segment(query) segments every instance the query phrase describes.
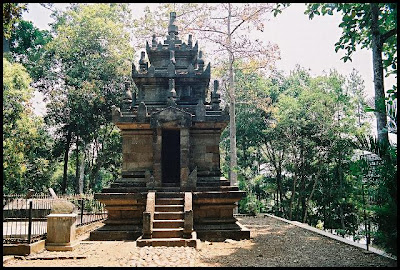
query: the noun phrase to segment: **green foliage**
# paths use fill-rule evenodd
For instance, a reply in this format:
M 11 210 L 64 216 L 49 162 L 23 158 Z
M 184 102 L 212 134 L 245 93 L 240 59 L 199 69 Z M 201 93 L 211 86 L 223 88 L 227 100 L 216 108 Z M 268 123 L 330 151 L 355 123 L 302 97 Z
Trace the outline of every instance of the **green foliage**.
M 23 66 L 19 64 L 14 64 L 10 63 L 7 59 L 3 58 L 3 126 L 5 135 L 9 137 L 9 133 L 13 130 L 17 120 L 21 118 L 22 115 L 25 110 L 24 104 L 28 103 L 32 95 L 32 88 L 30 87 L 31 79 Z
M 335 51 L 345 50 L 345 55 L 341 58 L 345 62 L 349 60 L 352 61 L 352 55 L 356 50 L 356 45 L 361 45 L 361 48 L 372 48 L 372 30 L 371 7 L 370 3 L 314 3 L 308 4 L 305 12 L 311 20 L 316 15 L 333 15 L 333 12 L 340 12 L 342 16 L 342 21 L 338 26 L 342 28 L 342 34 L 339 40 L 335 45 Z M 393 74 L 397 77 L 397 3 L 377 3 L 379 15 L 378 18 L 378 29 L 379 33 L 376 33 L 379 37 L 382 47 L 383 58 L 382 65 L 387 77 Z M 397 99 L 397 86 L 395 85 L 387 91 L 389 101 Z
M 323 224 L 324 229 L 331 228 L 344 235 L 360 235 L 359 225 L 364 221 L 363 211 L 366 206 L 362 203 L 361 180 L 364 172 L 354 158 L 355 149 L 360 147 L 354 143 L 357 137 L 368 132 L 369 126 L 359 119 L 364 117 L 363 105 L 365 102 L 363 94 L 363 83 L 355 70 L 347 79 L 334 70 L 323 76 L 311 77 L 309 71 L 297 66 L 287 77 L 277 73 L 267 78 L 258 75 L 254 72 L 244 73 L 237 72 L 236 84 L 240 86 L 238 93 L 237 120 L 239 133 L 237 133 L 238 155 L 239 188 L 247 192 L 248 196 L 240 202 L 239 210 L 244 213 L 258 213 L 258 211 L 267 211 L 288 218 L 311 224 Z M 221 144 L 224 154 L 228 149 L 227 135 L 223 135 Z M 368 216 L 378 212 L 371 207 L 367 208 Z M 266 102 L 269 96 L 274 97 Z M 258 104 L 268 105 L 263 107 Z
M 396 240 L 397 234 L 396 222 L 397 214 L 397 185 L 395 180 L 397 176 L 396 147 L 385 148 L 372 138 L 364 138 L 369 131 L 364 108 L 363 82 L 355 70 L 347 79 L 334 70 L 323 76 L 313 77 L 304 69 L 298 67 L 288 76 L 283 76 L 278 73 L 268 78 L 263 78 L 254 73 L 246 74 L 238 72 L 237 83 L 243 91 L 238 91 L 237 119 L 238 127 L 237 139 L 238 143 L 238 156 L 239 188 L 246 191 L 248 196 L 239 203 L 239 212 L 255 214 L 263 210 L 287 218 L 319 226 L 325 229 L 333 229 L 340 235 L 352 235 L 356 238 L 364 237 L 367 233 L 363 227 L 365 222 L 375 224 L 378 229 L 369 233 L 374 237 L 374 244 L 379 245 L 391 252 L 397 252 Z M 371 172 L 372 165 L 359 157 L 360 149 L 376 153 L 383 161 Z M 270 95 L 274 98 L 263 104 L 269 104 L 261 109 L 257 101 Z M 221 145 L 225 152 L 229 145 L 226 134 Z M 365 185 L 365 178 L 374 176 L 372 184 Z
M 42 119 L 34 116 L 30 108 L 30 99 L 32 96 L 32 89 L 29 85 L 31 80 L 25 68 L 20 64 L 16 63 L 12 64 L 3 57 L 3 161 L 4 193 L 25 193 L 30 187 L 39 192 L 46 190 L 50 187 L 50 177 L 53 170 L 53 166 L 50 155 L 52 144 L 52 140 L 45 128 Z
M 23 3 L 24 4 L 18 3 L 3 3 L 3 37 L 7 39 L 9 39 L 14 29 L 15 24 L 19 21 L 22 16 L 22 12 L 26 10 L 27 10 L 27 4 Z
M 318 229 L 323 230 L 324 230 L 324 223 L 320 220 L 319 219 L 315 227 Z
M 254 216 L 260 213 L 263 206 L 261 202 L 257 199 L 256 195 L 252 194 L 247 194 L 247 196 L 243 199 L 239 201 L 239 210 L 238 208 L 239 213 L 243 213 L 247 214 L 254 215 Z
M 18 62 L 24 65 L 24 66 L 28 71 L 31 77 L 34 81 L 38 79 L 43 76 L 44 69 L 43 65 L 44 65 L 45 50 L 44 47 L 52 38 L 49 31 L 45 30 L 40 30 L 32 24 L 32 22 L 21 20 L 16 26 L 10 38 L 10 50 L 13 54 L 13 58 Z
M 65 151 L 69 152 L 71 145 L 66 145 L 69 137 L 74 139 L 72 141 L 80 152 L 85 151 L 86 155 L 80 155 L 78 159 L 87 158 L 90 165 L 84 169 L 89 176 L 87 189 L 91 189 L 96 182 L 100 169 L 108 164 L 107 157 L 114 157 L 117 152 L 109 152 L 105 146 L 113 128 L 111 121 L 111 106 L 121 104 L 124 84 L 129 78 L 133 54 L 128 29 L 131 25 L 130 10 L 126 4 L 76 4 L 71 6 L 64 12 L 57 11 L 52 14 L 56 19 L 52 29 L 54 37 L 45 47 L 46 53 L 45 62 L 46 71 L 37 83 L 48 99 L 46 121 L 51 126 L 56 127 L 57 143 L 58 147 L 55 152 L 59 155 L 64 155 Z M 89 157 L 90 149 L 94 149 Z

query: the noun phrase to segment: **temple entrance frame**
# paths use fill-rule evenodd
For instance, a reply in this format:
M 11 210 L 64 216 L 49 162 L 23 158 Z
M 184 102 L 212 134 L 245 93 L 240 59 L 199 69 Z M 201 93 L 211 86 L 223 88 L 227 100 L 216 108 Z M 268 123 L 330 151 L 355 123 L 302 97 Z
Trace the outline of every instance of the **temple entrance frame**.
M 161 111 L 153 114 L 150 120 L 150 126 L 153 131 L 153 165 L 154 187 L 157 189 L 161 189 L 163 185 L 162 148 L 163 140 L 163 136 L 162 132 L 165 130 L 179 130 L 180 144 L 179 142 L 180 151 L 179 149 L 180 161 L 180 186 L 181 190 L 185 191 L 194 189 L 188 182 L 190 171 L 189 169 L 190 165 L 189 159 L 190 155 L 190 136 L 189 131 L 192 124 L 192 115 L 174 107 L 169 107 Z
M 180 185 L 180 171 L 181 167 L 180 158 L 181 154 L 180 143 L 180 130 L 176 129 L 163 129 L 162 132 L 161 154 L 162 182 L 163 186 L 170 186 L 168 185 L 179 187 Z
M 188 180 L 190 172 L 189 167 L 190 143 L 189 128 L 182 127 L 178 129 L 179 131 L 179 168 L 179 174 L 180 188 L 184 190 L 190 190 L 191 188 L 188 183 Z M 163 164 L 164 158 L 162 157 L 163 149 L 163 139 L 166 136 L 163 136 L 163 132 L 172 129 L 161 128 L 163 127 L 158 127 L 153 129 L 153 157 L 154 155 L 153 170 L 154 182 L 155 188 L 162 188 L 164 182 L 165 184 L 166 182 L 163 175 Z

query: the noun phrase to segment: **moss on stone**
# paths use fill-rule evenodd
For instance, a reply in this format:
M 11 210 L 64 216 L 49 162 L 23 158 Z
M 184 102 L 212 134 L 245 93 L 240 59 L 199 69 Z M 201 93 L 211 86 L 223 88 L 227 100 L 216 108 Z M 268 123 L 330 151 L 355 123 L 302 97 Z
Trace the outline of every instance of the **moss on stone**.
M 70 214 L 74 212 L 75 206 L 70 202 L 66 200 L 63 200 L 59 199 L 61 200 L 56 200 L 53 204 L 53 206 L 51 210 L 51 214 Z

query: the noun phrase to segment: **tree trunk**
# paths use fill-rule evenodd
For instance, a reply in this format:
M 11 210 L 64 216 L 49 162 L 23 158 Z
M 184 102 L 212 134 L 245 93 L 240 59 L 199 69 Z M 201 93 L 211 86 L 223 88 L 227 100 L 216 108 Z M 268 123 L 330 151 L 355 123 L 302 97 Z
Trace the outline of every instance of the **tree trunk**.
M 79 194 L 83 194 L 84 186 L 84 172 L 85 166 L 86 152 L 85 150 L 86 146 L 84 142 L 83 149 L 83 154 L 84 154 L 81 160 L 80 166 L 80 170 L 78 186 L 79 188 L 78 187 Z
M 236 133 L 235 110 L 235 104 L 234 77 L 233 67 L 234 59 L 231 45 L 231 28 L 230 30 L 231 22 L 231 3 L 228 3 L 228 19 L 227 26 L 228 42 L 227 46 L 229 50 L 228 55 L 229 53 L 229 85 L 230 107 L 230 184 L 236 187 L 237 183 L 237 171 L 236 173 L 237 165 L 237 160 L 236 137 Z
M 304 180 L 305 176 L 303 175 L 302 174 L 301 181 L 301 189 L 302 189 L 300 193 L 301 194 L 299 198 L 300 198 L 301 204 L 301 217 L 300 215 L 299 220 L 300 220 L 302 219 L 300 218 L 305 216 L 306 208 L 306 193 L 305 178 Z
M 378 3 L 371 3 L 371 23 L 372 41 L 373 63 L 374 78 L 375 98 L 375 114 L 377 121 L 377 132 L 378 142 L 379 142 L 387 146 L 389 142 L 388 140 L 387 119 L 385 100 L 384 83 L 383 74 L 382 51 L 382 44 L 381 35 L 379 31 L 379 26 L 378 22 L 379 10 Z
M 341 224 L 342 229 L 345 230 L 345 225 L 343 207 L 343 203 L 342 198 L 344 198 L 343 193 L 344 193 L 343 184 L 343 177 L 342 166 L 342 162 L 341 151 L 339 151 L 338 166 L 338 176 L 340 189 L 340 193 L 342 196 L 339 205 L 340 216 Z
M 76 136 L 76 148 L 75 150 L 76 156 L 75 179 L 75 193 L 79 194 L 79 136 Z
M 281 175 L 281 179 L 280 194 L 280 203 L 282 215 L 283 217 L 287 217 L 287 209 L 285 209 L 284 204 L 284 199 L 287 199 L 286 195 L 283 194 L 282 182 L 283 182 L 284 177 L 285 176 Z
M 326 200 L 323 200 L 323 217 L 324 227 L 326 230 L 327 226 L 327 215 L 326 204 Z
M 312 198 L 312 197 L 314 193 L 318 182 L 318 178 L 320 177 L 321 169 L 316 176 L 315 179 L 312 189 L 312 190 L 310 194 L 305 203 L 305 212 L 303 216 L 303 223 L 306 223 L 309 203 Z
M 279 208 L 282 212 L 283 214 L 283 207 L 282 203 L 283 199 L 282 196 L 283 198 L 282 189 L 282 181 L 281 177 L 282 179 L 281 169 L 279 168 L 277 172 L 276 179 L 277 177 L 277 188 L 279 196 Z
M 300 215 L 301 215 L 300 210 L 301 194 L 301 192 L 299 192 L 299 195 L 297 200 L 297 204 L 295 210 L 296 215 L 295 216 L 295 220 L 301 221 L 299 220 L 301 220 Z
M 69 156 L 69 152 L 71 137 L 71 132 L 68 127 L 68 131 L 66 141 L 64 157 L 64 168 L 63 175 L 62 190 L 62 194 L 66 194 L 67 180 L 68 160 Z
M 294 202 L 295 192 L 295 188 L 297 179 L 297 175 L 295 174 L 294 176 L 292 188 L 292 192 L 289 205 L 289 220 L 292 220 L 293 202 Z
M 247 162 L 246 163 L 241 162 L 243 163 L 241 164 L 245 164 L 243 165 L 247 166 L 247 163 L 248 158 L 246 152 L 247 146 L 245 142 L 244 142 L 242 143 L 241 143 L 243 155 L 243 161 Z
M 305 162 L 303 145 L 301 145 L 300 153 L 301 167 L 300 173 L 301 180 L 300 185 L 301 189 L 299 193 L 299 202 L 301 202 L 301 212 L 299 218 L 298 216 L 298 220 L 301 220 L 301 217 L 303 217 L 305 213 L 305 203 L 306 205 L 305 198 L 306 191 L 305 182 Z M 297 208 L 300 210 L 300 207 Z
M 332 208 L 331 210 L 332 193 L 331 195 L 332 188 L 329 188 L 328 206 L 328 215 L 329 225 L 330 231 L 332 234 Z
M 278 178 L 276 178 L 276 192 L 274 192 L 274 198 L 276 193 L 276 210 L 275 214 L 277 214 L 279 211 L 280 206 L 279 205 L 279 187 Z
M 89 185 L 89 189 L 92 188 L 92 190 L 93 190 L 96 183 L 96 180 L 101 167 L 99 163 L 96 162 L 96 163 L 92 169 L 89 180 L 90 184 Z
M 280 203 L 282 214 L 283 216 L 285 211 L 283 204 L 283 198 L 282 181 L 282 163 L 284 152 L 282 149 L 282 153 L 279 159 L 278 163 L 278 167 L 279 173 L 278 172 L 279 178 L 279 187 L 280 199 Z

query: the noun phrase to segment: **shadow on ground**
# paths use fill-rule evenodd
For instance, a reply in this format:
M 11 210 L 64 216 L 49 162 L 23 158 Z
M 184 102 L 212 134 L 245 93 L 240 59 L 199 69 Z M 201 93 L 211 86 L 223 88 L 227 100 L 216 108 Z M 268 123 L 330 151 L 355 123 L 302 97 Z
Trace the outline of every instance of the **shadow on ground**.
M 245 218 L 241 218 L 240 222 L 251 230 L 251 240 L 233 241 L 230 243 L 219 243 L 215 242 L 210 245 L 204 242 L 197 258 L 197 265 L 202 266 L 221 266 L 232 267 L 239 266 L 243 267 L 248 266 L 312 267 L 379 267 L 386 266 L 397 267 L 397 261 L 372 253 L 367 253 L 363 250 L 346 244 L 317 234 L 283 222 L 270 217 Z

